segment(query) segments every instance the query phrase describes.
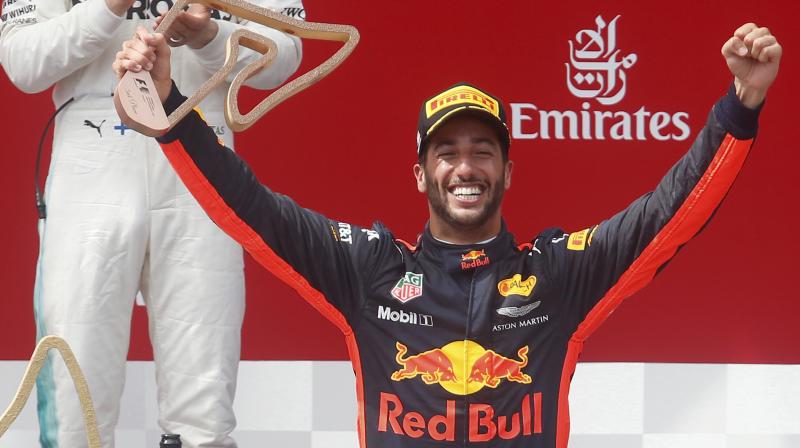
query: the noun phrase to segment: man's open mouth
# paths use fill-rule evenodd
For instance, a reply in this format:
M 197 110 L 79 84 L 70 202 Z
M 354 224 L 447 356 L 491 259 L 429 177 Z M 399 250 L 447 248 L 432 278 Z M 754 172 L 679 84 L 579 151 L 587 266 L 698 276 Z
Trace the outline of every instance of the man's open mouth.
M 466 202 L 473 202 L 478 201 L 481 195 L 484 191 L 485 187 L 478 185 L 471 185 L 469 186 L 452 186 L 448 187 L 449 193 L 453 195 L 461 201 Z

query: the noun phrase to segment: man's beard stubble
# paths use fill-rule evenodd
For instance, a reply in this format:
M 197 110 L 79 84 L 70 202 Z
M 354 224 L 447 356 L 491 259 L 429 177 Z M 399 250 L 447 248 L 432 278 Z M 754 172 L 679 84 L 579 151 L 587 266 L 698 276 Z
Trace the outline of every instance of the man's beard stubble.
M 477 229 L 486 224 L 489 219 L 498 211 L 502 203 L 504 193 L 505 177 L 504 171 L 497 183 L 490 185 L 488 189 L 489 197 L 482 210 L 477 215 L 464 218 L 460 218 L 451 214 L 447 204 L 447 198 L 448 190 L 438 183 L 427 189 L 427 197 L 433 213 L 447 223 L 450 227 L 464 231 Z M 427 179 L 433 179 L 426 170 L 424 173 Z M 467 179 L 462 182 L 469 182 L 474 179 Z

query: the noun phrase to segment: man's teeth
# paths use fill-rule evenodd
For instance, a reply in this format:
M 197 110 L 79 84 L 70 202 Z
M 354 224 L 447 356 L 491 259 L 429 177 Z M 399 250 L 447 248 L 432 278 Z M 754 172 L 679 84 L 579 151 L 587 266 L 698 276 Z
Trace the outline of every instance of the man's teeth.
M 453 194 L 457 196 L 465 196 L 480 195 L 482 191 L 480 187 L 473 186 L 471 187 L 457 187 L 453 189 Z

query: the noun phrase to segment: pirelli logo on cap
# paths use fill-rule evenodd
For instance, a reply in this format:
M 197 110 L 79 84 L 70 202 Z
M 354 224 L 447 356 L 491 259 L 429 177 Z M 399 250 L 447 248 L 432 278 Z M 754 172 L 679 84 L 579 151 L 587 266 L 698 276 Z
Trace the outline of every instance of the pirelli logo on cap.
M 426 117 L 429 118 L 443 108 L 455 105 L 467 105 L 472 104 L 483 107 L 494 115 L 499 118 L 499 103 L 491 97 L 477 89 L 467 86 L 458 86 L 444 92 L 430 100 L 426 104 Z

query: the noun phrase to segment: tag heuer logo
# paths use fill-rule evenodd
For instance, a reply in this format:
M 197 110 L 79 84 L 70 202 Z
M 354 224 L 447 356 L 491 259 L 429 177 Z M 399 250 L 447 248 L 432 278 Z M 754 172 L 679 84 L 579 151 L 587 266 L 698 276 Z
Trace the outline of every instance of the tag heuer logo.
M 391 291 L 391 295 L 398 300 L 403 303 L 422 295 L 423 281 L 423 274 L 416 274 L 412 272 L 406 272 L 405 276 L 399 280 Z

